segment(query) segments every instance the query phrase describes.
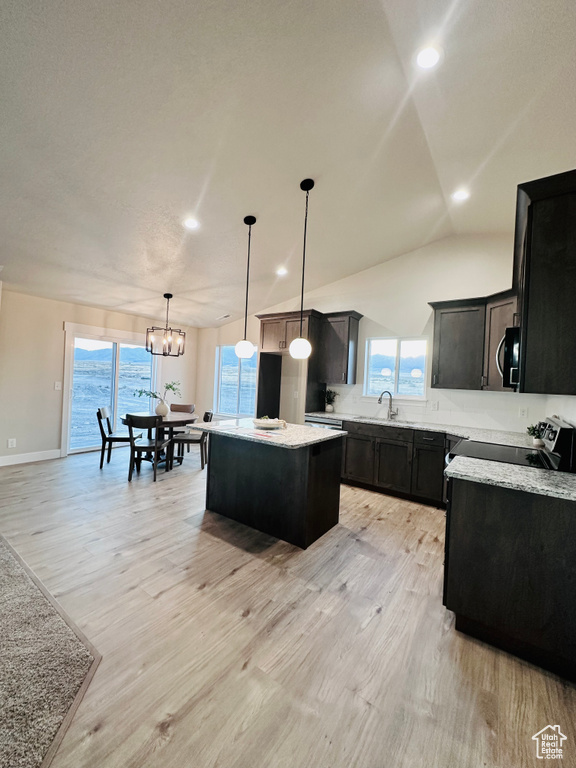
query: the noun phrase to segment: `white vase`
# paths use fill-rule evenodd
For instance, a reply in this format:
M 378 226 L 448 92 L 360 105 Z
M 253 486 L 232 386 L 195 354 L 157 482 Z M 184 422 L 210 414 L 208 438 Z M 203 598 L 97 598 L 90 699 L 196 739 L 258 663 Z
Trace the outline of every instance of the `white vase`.
M 325 412 L 332 413 L 334 410 L 334 406 L 331 404 L 326 404 L 325 408 Z
M 536 448 L 543 448 L 545 444 L 543 440 L 539 438 L 534 437 L 533 440 L 533 446 Z
M 163 400 L 160 400 L 157 405 L 155 409 L 155 413 L 160 416 L 164 417 L 168 414 L 169 410 L 168 404 Z

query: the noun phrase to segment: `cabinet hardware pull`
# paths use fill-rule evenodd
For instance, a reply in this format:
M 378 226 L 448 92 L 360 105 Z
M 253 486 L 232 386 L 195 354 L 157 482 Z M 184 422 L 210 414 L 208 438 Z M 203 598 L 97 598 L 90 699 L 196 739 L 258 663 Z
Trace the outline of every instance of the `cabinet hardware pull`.
M 433 441 L 434 439 L 435 438 L 423 437 L 422 440 L 427 441 Z
M 433 384 L 435 385 L 437 382 L 437 374 L 434 374 L 433 377 Z

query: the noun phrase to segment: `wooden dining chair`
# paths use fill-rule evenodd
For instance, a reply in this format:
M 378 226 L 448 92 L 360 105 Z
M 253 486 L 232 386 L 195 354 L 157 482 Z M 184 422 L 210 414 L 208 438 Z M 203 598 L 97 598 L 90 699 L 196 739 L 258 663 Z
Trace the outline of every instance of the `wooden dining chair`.
M 207 442 L 208 434 L 204 432 L 195 431 L 185 433 L 181 433 L 174 436 L 173 441 L 178 450 L 177 457 L 180 464 L 183 462 L 184 454 L 184 445 L 189 451 L 190 445 L 199 445 L 200 449 L 201 469 L 203 470 L 207 462 Z M 203 422 L 211 422 L 213 418 L 213 411 L 206 411 L 203 416 Z
M 112 446 L 115 443 L 121 443 L 128 444 L 130 441 L 130 436 L 128 432 L 113 432 L 110 419 L 111 415 L 110 407 L 102 407 L 97 410 L 97 417 L 102 441 L 100 465 L 100 469 L 103 469 L 104 458 L 107 447 L 108 449 L 107 463 L 110 463 Z M 141 432 L 136 435 L 137 439 L 143 436 Z
M 157 476 L 157 468 L 161 453 L 165 452 L 166 472 L 170 470 L 170 438 L 161 437 L 162 416 L 143 416 L 127 414 L 125 419 L 129 432 L 131 453 L 128 480 L 131 482 L 134 466 L 139 474 L 143 454 L 149 454 L 152 458 L 154 478 L 155 483 Z M 138 437 L 136 430 L 148 430 L 148 438 L 141 438 L 141 431 Z
M 173 412 L 190 413 L 190 414 L 194 413 L 195 409 L 195 404 L 171 404 L 169 409 Z M 181 427 L 173 427 L 173 435 L 180 434 L 189 433 L 189 429 L 185 426 Z M 188 445 L 188 452 L 190 451 L 190 447 Z

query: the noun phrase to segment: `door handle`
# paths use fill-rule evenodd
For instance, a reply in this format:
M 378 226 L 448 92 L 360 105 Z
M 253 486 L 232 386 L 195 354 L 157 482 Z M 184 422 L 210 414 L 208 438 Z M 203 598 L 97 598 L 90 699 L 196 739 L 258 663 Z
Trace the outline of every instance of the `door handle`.
M 499 374 L 503 379 L 504 373 L 503 375 L 503 370 L 500 361 L 500 356 L 504 345 L 505 339 L 505 334 L 499 343 L 496 353 L 495 359 L 497 368 Z

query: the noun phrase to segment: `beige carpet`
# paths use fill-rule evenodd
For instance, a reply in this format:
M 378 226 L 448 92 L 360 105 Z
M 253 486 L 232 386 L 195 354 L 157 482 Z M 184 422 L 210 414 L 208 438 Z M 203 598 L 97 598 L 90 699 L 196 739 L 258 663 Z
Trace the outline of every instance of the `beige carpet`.
M 5 540 L 0 535 L 0 768 L 46 768 L 53 757 L 100 659 L 99 655 L 67 617 L 60 607 Z

